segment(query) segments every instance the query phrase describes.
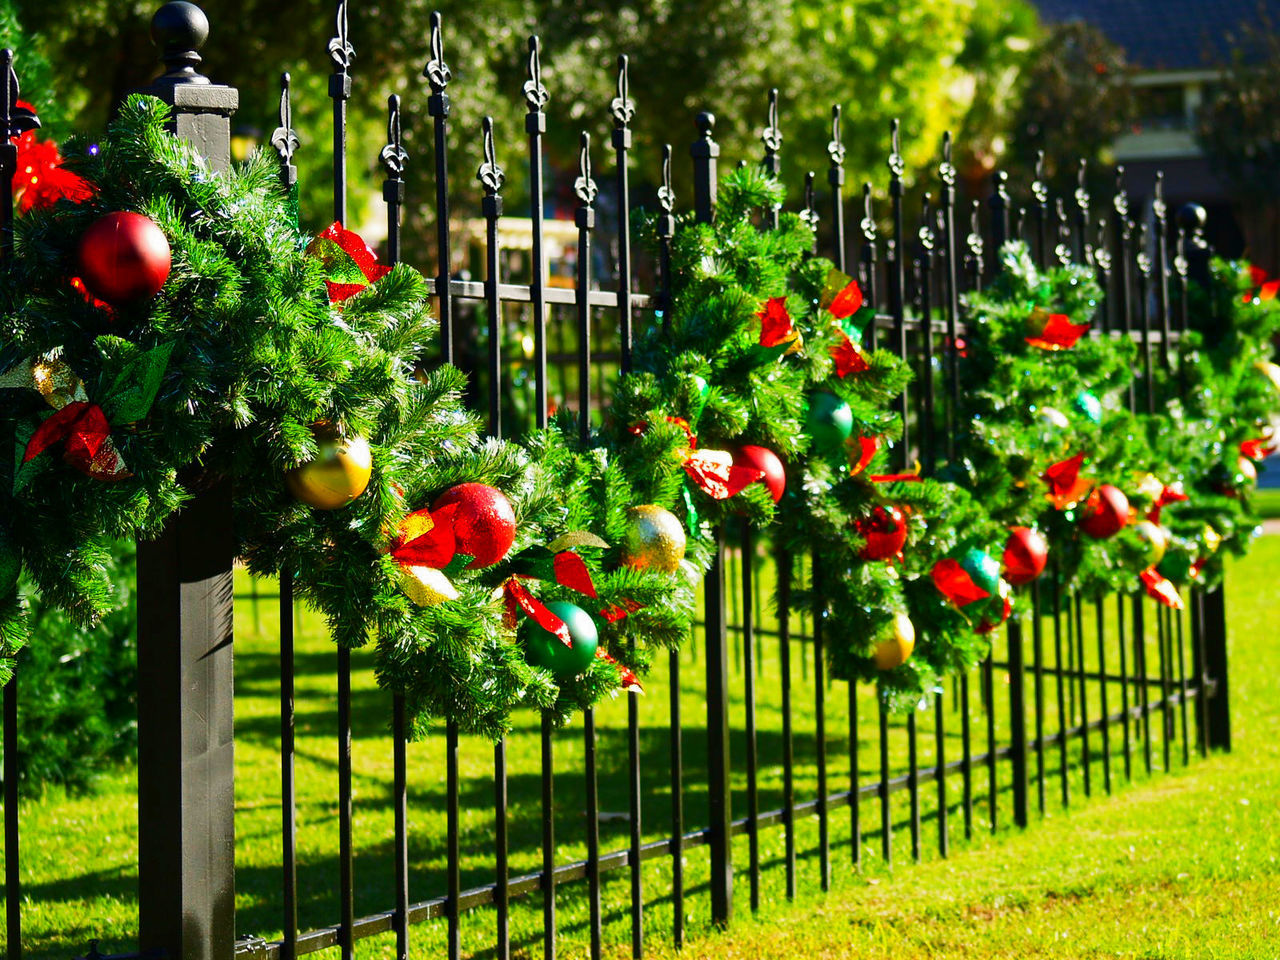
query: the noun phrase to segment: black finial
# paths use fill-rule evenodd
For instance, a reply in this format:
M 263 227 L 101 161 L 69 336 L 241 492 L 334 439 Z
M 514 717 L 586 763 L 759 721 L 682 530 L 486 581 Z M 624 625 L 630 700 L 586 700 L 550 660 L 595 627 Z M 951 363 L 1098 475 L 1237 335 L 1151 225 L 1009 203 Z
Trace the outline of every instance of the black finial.
M 1202 234 L 1207 222 L 1207 213 L 1204 207 L 1196 203 L 1187 203 L 1180 208 L 1177 215 L 1177 221 L 1180 228 L 1193 238 Z
M 401 118 L 401 102 L 399 96 L 393 94 L 388 99 L 388 130 L 387 143 L 381 152 L 380 157 L 389 180 L 401 180 L 409 157 L 402 145 Z
M 1113 209 L 1122 221 L 1128 216 L 1129 210 L 1128 195 L 1124 185 L 1124 179 L 1125 169 L 1123 165 L 1118 165 L 1115 169 L 1115 193 L 1113 201 Z
M 334 64 L 334 73 L 345 76 L 356 56 L 354 48 L 349 39 L 349 25 L 347 0 L 338 0 L 335 21 L 335 35 L 328 44 L 328 50 L 330 57 Z
M 580 136 L 579 175 L 574 184 L 574 190 L 575 194 L 584 206 L 589 206 L 593 203 L 598 191 L 597 185 L 592 178 L 592 169 L 590 155 L 590 135 L 584 131 Z
M 1099 217 L 1096 227 L 1096 242 L 1092 249 L 1093 253 L 1093 260 L 1098 270 L 1108 274 L 1113 264 L 1112 255 L 1107 246 L 1107 221 L 1106 217 Z
M 270 142 L 278 154 L 283 165 L 290 165 L 294 154 L 300 146 L 299 139 L 292 127 L 292 120 L 290 90 L 291 78 L 289 72 L 283 72 L 280 79 L 281 91 L 279 113 L 280 126 L 273 132 Z
M 1150 277 L 1153 265 L 1152 259 L 1147 251 L 1150 239 L 1150 229 L 1149 224 L 1145 219 L 1138 224 L 1139 237 L 1138 250 L 1136 257 L 1137 268 L 1144 277 Z
M 921 224 L 917 234 L 922 255 L 926 258 L 931 255 L 935 245 L 935 235 L 931 225 L 931 196 L 927 191 L 922 198 Z
M 1081 211 L 1087 213 L 1091 199 L 1086 186 L 1087 172 L 1087 158 L 1080 158 L 1077 171 L 1077 184 L 1074 195 L 1077 206 Z
M 451 72 L 444 59 L 442 31 L 442 18 L 439 11 L 434 11 L 430 18 L 431 36 L 430 40 L 431 58 L 426 65 L 422 75 L 427 78 L 433 94 L 443 94 L 452 77 Z
M 618 71 L 616 89 L 616 94 L 610 105 L 611 114 L 618 128 L 627 128 L 634 117 L 635 109 L 634 101 L 629 97 L 629 61 L 627 55 L 623 54 L 618 57 Z
M 1157 170 L 1153 187 L 1152 209 L 1154 218 L 1163 225 L 1167 218 L 1167 207 L 1164 196 L 1164 174 L 1163 170 Z
M 477 171 L 477 179 L 484 186 L 487 196 L 497 196 L 505 181 L 505 172 L 496 160 L 496 156 L 492 117 L 486 116 L 482 122 L 483 154 L 485 159 Z
M 7 48 L 0 52 L 0 71 L 4 74 L 5 80 L 0 82 L 0 129 L 8 130 L 8 137 L 12 138 L 40 127 L 41 123 L 35 112 L 25 107 L 18 106 L 20 87 L 14 64 L 14 51 Z M 16 151 L 13 158 L 16 164 Z
M 530 113 L 541 113 L 549 101 L 549 95 L 541 80 L 540 41 L 537 35 L 531 35 L 528 41 L 528 47 L 529 53 L 527 71 L 528 78 L 523 86 L 523 90 Z
M 841 106 L 837 104 L 832 106 L 832 130 L 831 139 L 826 147 L 832 166 L 842 166 L 846 155 L 846 149 L 842 142 L 841 123 Z
M 800 218 L 816 230 L 819 219 L 819 215 L 816 208 L 815 195 L 815 182 L 816 174 L 812 171 L 806 172 L 804 191 L 805 206 L 800 214 Z
M 670 144 L 664 144 L 663 151 L 662 174 L 662 185 L 658 191 L 658 201 L 664 212 L 669 215 L 673 212 L 676 198 L 672 185 L 672 148 Z
M 779 111 L 778 92 L 777 88 L 771 88 L 769 94 L 767 124 L 762 133 L 761 140 L 766 150 L 766 162 L 780 151 L 783 138 L 779 125 Z
M 984 250 L 984 241 L 982 236 L 980 214 L 981 205 L 979 200 L 973 199 L 971 208 L 969 233 L 966 238 L 966 244 L 973 259 L 980 265 Z
M 942 140 L 942 159 L 938 171 L 939 177 L 944 186 L 944 192 L 949 190 L 955 186 L 957 177 L 957 172 L 952 162 L 953 143 L 951 131 L 945 131 Z
M 896 187 L 900 189 L 900 182 L 905 170 L 905 162 L 900 152 L 900 122 L 898 118 L 894 118 L 891 122 L 890 134 L 891 138 L 891 151 L 887 163 Z
M 863 197 L 864 215 L 860 222 L 859 227 L 865 243 L 874 243 L 877 238 L 877 228 L 873 211 L 873 199 L 872 186 L 870 182 L 864 182 L 863 189 Z
M 152 43 L 161 48 L 161 58 L 167 71 L 156 82 L 170 84 L 209 83 L 208 79 L 200 74 L 197 69 L 202 61 L 198 51 L 209 38 L 209 22 L 203 11 L 194 4 L 180 0 L 163 4 L 153 17 L 151 24 Z

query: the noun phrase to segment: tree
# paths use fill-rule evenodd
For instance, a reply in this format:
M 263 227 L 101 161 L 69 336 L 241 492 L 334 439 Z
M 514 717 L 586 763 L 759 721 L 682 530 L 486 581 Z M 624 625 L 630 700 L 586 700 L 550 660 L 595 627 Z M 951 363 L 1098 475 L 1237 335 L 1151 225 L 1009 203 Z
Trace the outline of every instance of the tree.
M 1031 171 L 1041 150 L 1045 156 L 1045 173 L 1055 192 L 1069 194 L 1074 190 L 1079 161 L 1087 159 L 1090 171 L 1099 171 L 1112 163 L 1111 147 L 1132 118 L 1132 93 L 1126 78 L 1127 68 L 1123 53 L 1096 28 L 1080 20 L 1051 27 L 1036 48 L 1021 79 L 1022 100 L 1014 119 L 1010 149 L 1011 166 Z M 1097 187 L 1110 187 L 1110 181 Z
M 1206 101 L 1197 120 L 1196 137 L 1214 172 L 1222 179 L 1237 209 L 1251 259 L 1274 270 L 1280 263 L 1280 184 L 1275 176 L 1280 163 L 1280 36 L 1266 22 L 1262 31 L 1250 32 L 1248 41 L 1234 46 L 1235 55 L 1218 82 L 1216 95 Z

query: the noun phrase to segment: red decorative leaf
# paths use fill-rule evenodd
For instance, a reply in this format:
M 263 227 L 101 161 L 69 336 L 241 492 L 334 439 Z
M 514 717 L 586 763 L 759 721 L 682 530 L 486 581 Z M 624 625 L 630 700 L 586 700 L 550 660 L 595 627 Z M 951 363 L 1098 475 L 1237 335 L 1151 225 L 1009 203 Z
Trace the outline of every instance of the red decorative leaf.
M 1274 452 L 1270 437 L 1261 437 L 1244 441 L 1240 445 L 1240 453 L 1252 460 L 1259 461 L 1264 459 Z
M 1026 342 L 1031 346 L 1050 351 L 1057 351 L 1071 348 L 1090 327 L 1090 323 L 1072 324 L 1066 314 L 1050 314 L 1043 330 L 1038 337 L 1027 337 Z
M 1162 508 L 1172 503 L 1188 501 L 1189 497 L 1183 490 L 1180 483 L 1162 487 L 1162 491 L 1153 504 L 1147 515 L 1148 520 L 1155 523 L 1159 523 Z
M 1059 510 L 1069 509 L 1081 500 L 1092 486 L 1092 482 L 1079 476 L 1085 457 L 1083 452 L 1070 459 L 1051 465 L 1042 476 L 1050 488 L 1046 498 Z
M 767 348 L 777 346 L 792 338 L 794 334 L 794 323 L 786 308 L 786 297 L 774 297 L 767 300 L 764 307 L 757 315 L 761 322 L 760 345 Z
M 457 548 L 454 526 L 454 516 L 459 504 L 455 502 L 446 505 L 435 511 L 424 509 L 409 514 L 401 524 L 402 537 L 396 541 L 391 550 L 391 556 L 404 566 L 422 566 L 444 569 L 454 558 Z M 408 539 L 403 539 L 403 532 L 424 528 L 429 521 L 430 527 Z
M 644 693 L 643 689 L 637 677 L 631 669 L 614 658 L 602 649 L 597 648 L 595 657 L 614 666 L 619 675 L 619 686 L 624 690 Z
M 572 551 L 565 551 L 555 555 L 553 562 L 555 579 L 558 584 L 577 591 L 593 598 L 598 596 L 589 571 L 582 557 Z
M 377 256 L 359 235 L 344 228 L 340 222 L 335 222 L 317 236 L 310 249 L 324 262 L 329 275 L 326 282 L 331 302 L 338 302 L 348 298 L 390 273 L 391 267 L 377 263 Z
M 1149 596 L 1171 608 L 1177 610 L 1184 610 L 1184 604 L 1175 586 L 1153 567 L 1141 572 L 1140 578 Z
M 516 608 L 522 611 L 544 629 L 553 634 L 567 646 L 573 646 L 567 625 L 524 587 L 515 577 L 507 579 L 503 589 L 506 602 L 508 619 L 514 621 Z
M 110 427 L 101 407 L 90 403 L 74 421 L 66 440 L 64 457 L 68 462 L 87 473 L 91 472 L 91 468 L 110 435 Z
M 922 482 L 922 478 L 917 473 L 900 473 L 896 474 L 891 474 L 869 475 L 869 479 L 873 482 L 879 483 L 900 482 Z
M 937 562 L 934 567 L 931 576 L 935 586 L 950 602 L 959 607 L 990 597 L 989 593 L 978 586 L 956 560 L 947 558 Z
M 846 334 L 837 345 L 831 348 L 830 354 L 835 364 L 837 376 L 842 379 L 851 373 L 857 373 L 864 372 L 870 369 L 870 364 L 867 359 L 865 352 Z
M 864 437 L 859 436 L 855 442 L 859 452 L 857 462 L 851 460 L 850 468 L 852 476 L 856 476 L 864 471 L 880 448 L 880 436 Z
M 623 619 L 637 610 L 642 609 L 643 605 L 633 600 L 625 599 L 619 604 L 611 605 L 600 610 L 600 614 L 608 623 L 613 623 Z
M 828 308 L 835 319 L 841 320 L 853 315 L 862 307 L 864 300 L 862 292 L 856 280 L 851 280 L 845 287 L 836 294 Z

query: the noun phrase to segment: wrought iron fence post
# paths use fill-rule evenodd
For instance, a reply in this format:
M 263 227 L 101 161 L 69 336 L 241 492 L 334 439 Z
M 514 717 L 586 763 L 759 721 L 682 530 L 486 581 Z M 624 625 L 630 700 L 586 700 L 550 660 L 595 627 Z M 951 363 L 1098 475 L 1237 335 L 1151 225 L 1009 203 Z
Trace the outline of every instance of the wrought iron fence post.
M 141 950 L 163 949 L 176 960 L 230 960 L 234 951 L 234 826 L 232 580 L 235 543 L 231 522 L 231 484 L 226 478 L 206 476 L 189 481 L 196 497 L 168 523 L 158 539 L 138 544 L 138 716 L 139 917 Z M 201 152 L 216 171 L 230 163 L 230 118 L 239 103 L 235 88 L 212 84 L 198 74 L 199 49 L 208 36 L 209 22 L 192 3 L 170 2 L 159 9 L 152 21 L 152 37 L 162 48 L 166 72 L 144 91 L 172 106 L 170 129 Z
M 728 665 L 725 610 L 724 531 L 718 526 L 715 531 L 713 560 L 705 581 L 704 592 L 706 647 L 706 680 L 710 857 L 711 919 L 716 926 L 725 927 L 731 922 L 733 889 L 731 788 L 730 779 L 730 730 L 728 710 Z M 713 114 L 702 112 L 695 118 L 699 136 L 690 148 L 694 170 L 694 205 L 697 222 L 708 223 L 713 219 L 717 187 L 717 160 L 720 150 L 712 138 L 715 121 Z

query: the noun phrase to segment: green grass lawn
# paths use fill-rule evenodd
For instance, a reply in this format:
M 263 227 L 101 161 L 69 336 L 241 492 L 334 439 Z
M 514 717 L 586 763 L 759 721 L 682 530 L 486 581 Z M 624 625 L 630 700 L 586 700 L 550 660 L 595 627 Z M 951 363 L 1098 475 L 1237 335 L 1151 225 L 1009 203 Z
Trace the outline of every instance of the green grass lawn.
M 906 792 L 894 796 L 894 871 L 879 861 L 878 808 L 864 800 L 862 868 L 853 869 L 848 808 L 832 812 L 833 890 L 819 892 L 814 818 L 798 825 L 800 899 L 786 905 L 781 829 L 762 833 L 762 912 L 757 920 L 748 914 L 745 836 L 735 842 L 737 922 L 726 935 L 710 929 L 705 847 L 686 852 L 688 956 L 740 957 L 881 955 L 932 957 L 971 956 L 1276 957 L 1280 940 L 1280 837 L 1273 829 L 1280 793 L 1280 712 L 1274 692 L 1280 654 L 1270 623 L 1271 602 L 1280 598 L 1280 538 L 1263 538 L 1250 558 L 1232 568 L 1228 591 L 1236 752 L 1183 766 L 1178 743 L 1170 772 L 1147 778 L 1138 754 L 1133 786 L 1123 781 L 1121 730 L 1111 730 L 1116 796 L 1103 798 L 1100 745 L 1094 736 L 1093 799 L 1084 800 L 1082 772 L 1071 770 L 1072 810 L 1063 812 L 1051 778 L 1047 816 L 1026 832 L 1011 829 L 1008 764 L 1000 767 L 999 830 L 992 834 L 987 816 L 985 770 L 975 771 L 974 837 L 965 842 L 958 775 L 948 779 L 951 857 L 938 857 L 936 787 L 923 787 L 923 864 L 911 866 Z M 105 778 L 98 796 L 77 799 L 52 792 L 22 806 L 25 949 L 29 957 L 67 958 L 98 936 L 105 950 L 131 949 L 136 932 L 136 806 L 130 769 Z M 240 935 L 280 936 L 280 898 L 277 609 L 270 599 L 237 604 L 237 927 Z M 297 721 L 300 916 L 304 930 L 337 920 L 335 653 L 313 617 L 302 615 L 298 640 Z M 387 909 L 393 904 L 391 773 L 388 699 L 374 684 L 369 656 L 355 655 L 354 756 L 357 914 Z M 443 737 L 433 735 L 409 748 L 411 897 L 418 901 L 443 893 L 445 857 Z M 508 741 L 512 874 L 537 870 L 541 824 L 537 722 L 530 714 Z M 486 742 L 463 740 L 461 835 L 464 887 L 492 881 L 492 750 Z M 643 818 L 645 838 L 666 836 L 670 824 L 666 669 L 648 681 L 642 710 Z M 687 826 L 705 822 L 705 710 L 700 659 L 692 646 L 682 656 Z M 581 723 L 556 735 L 558 862 L 584 856 Z M 780 805 L 782 781 L 777 642 L 761 638 L 758 718 L 762 809 Z M 624 700 L 598 710 L 600 809 L 611 814 L 627 810 Z M 794 645 L 797 796 L 808 799 L 816 790 L 812 648 Z M 671 951 L 670 861 L 660 857 L 644 864 L 646 945 L 653 956 Z M 828 773 L 831 790 L 848 784 L 849 749 L 846 687 L 833 683 L 827 694 Z M 629 954 L 630 901 L 626 870 L 607 874 L 603 893 L 606 948 L 620 957 Z M 589 943 L 584 883 L 559 888 L 560 956 L 583 956 Z M 541 957 L 540 896 L 512 903 L 515 955 Z M 465 954 L 492 955 L 494 913 L 483 908 L 465 915 L 462 934 Z M 876 763 L 875 716 L 870 690 L 859 694 L 859 741 L 865 783 Z M 436 921 L 411 929 L 413 956 L 443 956 L 444 924 Z M 945 693 L 948 760 L 960 756 L 959 722 L 949 685 Z M 600 824 L 603 850 L 626 846 L 628 822 L 615 816 Z M 935 761 L 932 710 L 919 716 L 921 766 Z M 895 718 L 890 742 L 894 773 L 906 768 L 905 723 Z M 743 728 L 741 650 L 731 671 L 735 731 Z M 357 957 L 393 957 L 394 939 L 380 936 L 359 943 Z M 998 671 L 996 726 L 1007 731 L 1009 701 Z M 1091 612 L 1086 612 L 1086 666 L 1097 665 Z M 737 763 L 735 816 L 745 811 L 745 770 Z M 984 744 L 984 724 L 973 682 L 975 750 Z M 1153 718 L 1154 763 L 1162 766 L 1159 718 Z M 1054 687 L 1048 684 L 1046 709 L 1055 730 Z M 736 761 L 746 749 L 740 732 L 731 746 Z M 1086 707 L 1095 718 L 1100 706 L 1096 689 Z M 1119 705 L 1119 687 L 1111 685 L 1111 710 Z M 1057 776 L 1056 753 L 1050 750 L 1049 776 Z

